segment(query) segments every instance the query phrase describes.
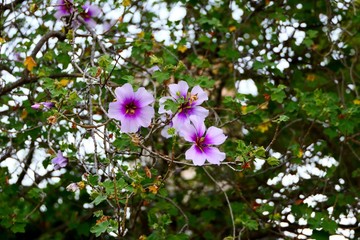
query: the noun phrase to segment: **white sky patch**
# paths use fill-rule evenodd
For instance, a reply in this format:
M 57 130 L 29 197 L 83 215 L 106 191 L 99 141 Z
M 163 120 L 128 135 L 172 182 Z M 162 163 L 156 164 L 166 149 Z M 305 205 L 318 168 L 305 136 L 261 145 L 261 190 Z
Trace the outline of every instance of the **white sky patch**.
M 299 182 L 299 177 L 298 175 L 288 174 L 283 177 L 281 182 L 283 186 L 287 187 L 288 186 L 295 184 Z
M 170 31 L 168 30 L 162 30 L 158 31 L 155 31 L 153 34 L 156 41 L 160 42 L 164 42 L 165 45 L 169 45 L 171 44 L 170 37 Z
M 244 12 L 235 2 L 236 1 L 232 1 L 231 4 L 230 8 L 232 11 L 232 18 L 237 21 L 241 22 L 241 17 L 243 16 Z
M 179 2 L 178 3 L 177 2 L 173 8 L 172 8 L 170 12 L 170 16 L 168 20 L 172 22 L 176 21 L 180 21 L 181 20 L 185 17 L 187 12 L 185 7 Z
M 280 71 L 284 71 L 284 69 L 286 69 L 290 67 L 290 65 L 288 61 L 282 58 L 276 66 Z
M 319 19 L 325 26 L 327 24 L 328 20 L 328 16 L 324 14 L 320 13 L 322 14 L 319 14 Z
M 330 32 L 330 37 L 331 41 L 335 42 L 338 41 L 341 35 L 342 31 L 340 28 L 336 28 L 336 29 Z
M 159 19 L 161 20 L 165 20 L 169 18 L 169 14 L 170 14 L 167 8 L 165 7 L 163 8 L 161 8 L 158 14 Z
M 329 236 L 329 240 L 347 240 L 347 238 L 346 238 L 342 235 L 331 235 L 333 236 Z
M 243 80 L 237 81 L 235 82 L 235 86 L 237 90 L 240 94 L 250 94 L 255 97 L 256 96 L 258 95 L 258 90 L 256 86 L 254 81 L 251 79 L 246 79 L 248 80 Z
M 4 104 L 1 106 L 0 107 L 0 112 L 6 111 L 9 110 L 9 106 L 8 106 Z
M 296 30 L 293 37 L 296 39 L 295 44 L 299 46 L 303 41 L 306 35 L 304 31 L 298 30 Z
M 315 194 L 317 195 L 312 195 L 305 199 L 304 202 L 306 204 L 311 207 L 315 207 L 317 204 L 318 203 L 327 201 L 328 197 L 326 195 L 320 194 Z
M 254 162 L 255 167 L 255 171 L 260 170 L 266 161 L 262 159 L 258 158 L 256 158 Z

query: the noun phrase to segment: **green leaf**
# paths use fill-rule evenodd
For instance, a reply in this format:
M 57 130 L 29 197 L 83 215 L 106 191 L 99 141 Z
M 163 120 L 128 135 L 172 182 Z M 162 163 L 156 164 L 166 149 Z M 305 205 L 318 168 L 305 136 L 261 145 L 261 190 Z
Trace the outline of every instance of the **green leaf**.
M 99 211 L 95 211 L 93 214 L 94 216 L 99 218 L 99 217 L 103 216 L 103 211 L 101 210 L 97 210 Z
M 280 160 L 272 156 L 266 159 L 267 163 L 271 166 L 275 166 L 280 164 Z
M 105 54 L 105 55 L 100 56 L 98 60 L 98 62 L 99 66 L 105 69 L 110 65 L 111 65 L 112 59 L 109 55 Z
M 124 76 L 123 76 L 120 78 L 124 80 L 128 83 L 133 84 L 134 82 L 134 78 L 135 80 L 134 76 L 130 75 L 126 75 Z
M 89 175 L 88 178 L 89 183 L 93 186 L 98 184 L 98 182 L 99 176 L 95 175 Z
M 202 76 L 196 79 L 196 81 L 199 82 L 199 85 L 204 88 L 212 88 L 214 86 L 215 82 L 215 80 L 208 78 L 210 77 L 204 76 Z
M 174 113 L 177 111 L 178 107 L 179 107 L 177 103 L 170 99 L 166 100 L 164 104 L 164 108 L 167 110 L 169 110 Z
M 22 222 L 17 222 L 11 227 L 11 231 L 14 233 L 24 233 L 25 231 L 26 223 Z
M 170 235 L 166 238 L 169 240 L 188 240 L 189 238 L 189 236 L 185 234 L 182 233 L 182 234 Z
M 107 179 L 104 183 L 103 181 L 103 185 L 105 188 L 105 190 L 107 194 L 111 194 L 114 193 L 115 186 L 113 181 L 108 179 L 108 181 Z
M 265 152 L 266 152 L 264 148 L 265 147 L 259 147 L 254 150 L 254 155 L 257 157 L 265 157 Z
M 322 224 L 323 229 L 331 234 L 335 234 L 336 230 L 338 227 L 337 223 L 334 221 L 330 219 L 325 219 Z
M 279 123 L 283 122 L 287 122 L 290 118 L 288 116 L 284 115 L 280 115 L 279 117 L 273 120 L 273 122 Z
M 170 78 L 170 73 L 166 72 L 155 71 L 152 75 L 156 80 L 158 82 L 161 84 L 164 81 Z
M 31 198 L 36 199 L 41 197 L 41 194 L 43 194 L 43 190 L 38 188 L 32 188 L 28 193 L 28 194 Z
M 96 205 L 98 205 L 102 202 L 107 199 L 107 196 L 105 195 L 99 195 L 93 200 L 92 204 L 93 203 Z
M 286 97 L 286 95 L 284 91 L 275 91 L 277 92 L 273 92 L 271 95 L 271 99 L 274 101 L 279 102 L 277 103 L 282 103 L 283 101 Z
M 357 169 L 352 172 L 352 176 L 353 178 L 360 177 L 360 168 Z
M 152 55 L 150 57 L 150 65 L 160 64 L 161 66 L 163 63 L 163 59 L 156 57 L 158 56 Z
M 90 232 L 95 234 L 97 236 L 95 237 L 99 237 L 103 232 L 105 232 L 110 225 L 110 222 L 109 221 L 106 221 L 102 222 L 93 226 L 90 230 Z
M 311 237 L 312 239 L 321 240 L 328 240 L 330 236 L 327 232 L 320 230 L 322 231 L 314 230 L 313 229 L 313 233 Z
M 67 68 L 70 62 L 71 62 L 71 58 L 67 52 L 63 53 L 61 53 L 56 57 L 57 61 L 63 65 L 63 69 Z

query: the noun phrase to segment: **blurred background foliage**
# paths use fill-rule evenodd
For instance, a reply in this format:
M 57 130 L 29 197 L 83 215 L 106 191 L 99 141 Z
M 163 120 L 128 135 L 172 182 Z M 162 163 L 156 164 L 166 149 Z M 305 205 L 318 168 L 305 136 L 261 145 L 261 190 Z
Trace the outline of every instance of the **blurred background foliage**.
M 1 51 L 0 120 L 0 228 L 2 239 L 112 239 L 277 239 L 300 238 L 328 239 L 330 235 L 339 234 L 351 238 L 359 238 L 360 116 L 359 77 L 360 17 L 359 1 L 341 0 L 311 1 L 282 0 L 198 1 L 112 1 L 98 0 L 90 3 L 101 7 L 102 13 L 94 19 L 98 26 L 92 28 L 80 22 L 75 29 L 73 24 L 85 1 L 73 1 L 75 14 L 58 20 L 54 17 L 57 1 L 5 1 L 1 2 L 0 37 Z M 167 85 L 184 79 L 191 86 L 199 85 L 208 92 L 209 100 L 205 106 L 210 112 L 206 125 L 221 127 L 228 138 L 221 148 L 228 156 L 221 166 L 195 167 L 184 159 L 184 151 L 189 147 L 179 138 L 166 139 L 160 136 L 159 121 L 155 121 L 152 129 L 142 129 L 139 136 L 121 134 L 116 121 L 108 119 L 106 114 L 115 87 L 129 82 L 136 88 L 144 86 L 158 98 L 167 94 Z M 50 162 L 55 155 L 61 149 L 71 161 L 65 170 L 54 171 Z M 31 109 L 34 102 L 52 101 L 57 105 L 49 111 Z M 78 187 L 75 193 L 65 188 L 72 182 Z

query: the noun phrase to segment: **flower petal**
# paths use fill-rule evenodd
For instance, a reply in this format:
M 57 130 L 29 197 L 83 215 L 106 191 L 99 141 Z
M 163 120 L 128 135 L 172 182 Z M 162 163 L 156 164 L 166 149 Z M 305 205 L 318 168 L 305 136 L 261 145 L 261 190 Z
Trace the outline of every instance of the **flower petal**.
M 209 114 L 209 110 L 205 109 L 204 107 L 198 106 L 193 106 L 192 108 L 191 115 L 193 115 L 199 118 L 204 120 L 208 115 Z
M 138 121 L 135 121 L 131 118 L 124 118 L 121 122 L 121 131 L 124 133 L 133 133 L 137 132 L 140 126 L 137 122 Z
M 93 28 L 97 25 L 96 21 L 91 18 L 87 18 L 83 20 L 89 25 L 89 27 Z
M 206 159 L 206 155 L 199 149 L 194 145 L 192 145 L 192 147 L 185 152 L 185 159 L 194 161 L 193 162 L 195 166 L 196 165 L 200 166 L 204 164 Z
M 125 100 L 128 99 L 132 99 L 134 98 L 134 94 L 132 86 L 128 83 L 126 83 L 121 87 L 117 87 L 115 90 L 116 97 L 118 102 L 121 103 Z
M 189 125 L 190 123 L 190 121 L 188 117 L 185 113 L 181 112 L 181 113 L 176 114 L 172 120 L 174 128 L 178 130 L 181 130 L 184 125 Z
M 97 17 L 101 12 L 100 8 L 98 6 L 94 5 L 89 5 L 91 6 L 88 6 L 87 10 L 87 14 L 91 17 Z
M 226 140 L 227 136 L 225 136 L 222 129 L 213 126 L 209 128 L 208 127 L 204 141 L 205 144 L 218 145 L 222 144 L 225 140 Z
M 109 108 L 108 115 L 110 118 L 113 118 L 121 121 L 124 117 L 124 114 L 126 113 L 122 113 L 121 106 L 122 105 L 118 102 L 112 102 L 109 104 Z
M 169 86 L 169 90 L 170 94 L 174 99 L 178 99 L 178 98 L 182 97 L 186 98 L 187 97 L 187 93 L 189 88 L 188 84 L 184 81 L 181 81 L 177 84 L 170 84 Z
M 205 123 L 204 124 L 204 119 L 197 117 L 192 115 L 192 116 L 189 117 L 189 118 L 194 126 L 196 130 L 197 135 L 198 137 L 202 137 L 204 134 L 206 130 Z
M 64 158 L 62 152 L 59 150 L 58 149 L 57 158 L 61 158 L 59 159 Z
M 194 86 L 191 92 L 192 97 L 193 95 L 197 95 L 197 100 L 193 102 L 197 105 L 201 105 L 204 101 L 208 100 L 208 96 L 206 92 L 204 91 L 203 90 L 200 86 Z
M 223 161 L 225 159 L 226 155 L 225 153 L 219 151 L 218 148 L 212 147 L 207 147 L 203 149 L 206 156 L 206 158 L 210 163 L 219 165 L 221 161 Z
M 148 127 L 151 123 L 151 121 L 155 114 L 154 108 L 150 106 L 147 106 L 140 109 L 139 108 L 140 113 L 139 114 L 136 118 L 137 123 L 141 126 L 144 127 Z
M 155 100 L 152 94 L 145 90 L 146 89 L 142 87 L 138 89 L 137 92 L 134 93 L 134 97 L 138 102 L 140 107 L 143 107 L 153 103 Z
M 68 159 L 64 157 L 61 151 L 59 150 L 56 157 L 53 159 L 52 160 L 52 164 L 54 164 L 54 169 L 57 170 L 61 168 L 66 166 L 68 162 Z
M 179 135 L 185 139 L 186 141 L 191 142 L 195 142 L 197 137 L 197 132 L 195 128 L 192 124 L 185 124 L 179 129 L 175 127 L 175 123 L 173 126 L 178 132 L 179 130 Z M 173 122 L 174 124 L 174 120 L 173 118 Z

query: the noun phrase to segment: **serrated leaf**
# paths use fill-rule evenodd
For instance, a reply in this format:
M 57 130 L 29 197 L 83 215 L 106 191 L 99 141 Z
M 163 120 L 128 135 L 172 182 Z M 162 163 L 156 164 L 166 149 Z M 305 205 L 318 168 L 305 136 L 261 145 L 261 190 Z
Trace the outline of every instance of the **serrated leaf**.
M 158 56 L 152 55 L 150 57 L 150 65 L 160 64 L 161 65 L 163 64 L 163 60 L 162 59 L 157 57 Z
M 178 105 L 178 104 L 170 99 L 169 99 L 167 100 L 166 100 L 164 104 L 164 108 L 167 110 L 169 110 L 174 113 L 175 112 L 176 112 L 179 106 Z
M 98 63 L 100 67 L 105 68 L 109 66 L 110 64 L 111 66 L 112 59 L 109 55 L 105 54 L 105 55 L 100 56 L 98 60 Z
M 325 219 L 322 224 L 323 229 L 331 234 L 333 234 L 337 231 L 336 230 L 338 227 L 335 221 L 334 221 L 330 219 Z
M 254 155 L 257 157 L 265 157 L 265 152 L 266 152 L 264 148 L 265 147 L 259 147 L 254 150 Z
M 87 179 L 88 179 L 88 181 L 91 185 L 95 185 L 98 184 L 98 180 L 99 176 L 95 175 L 89 175 Z
M 107 196 L 105 195 L 99 195 L 93 200 L 92 204 L 93 203 L 96 205 L 100 204 L 102 202 L 107 199 Z
M 152 75 L 156 80 L 157 82 L 161 83 L 166 80 L 170 78 L 170 73 L 166 72 L 155 71 Z
M 135 80 L 134 76 L 130 75 L 125 75 L 127 76 L 123 76 L 120 78 L 124 80 L 128 83 L 133 84 L 134 82 L 134 78 Z
M 106 231 L 110 225 L 110 222 L 109 221 L 106 221 L 102 222 L 93 226 L 90 230 L 90 232 L 95 234 L 97 238 L 98 237 L 102 234 L 102 233 Z
M 290 118 L 288 116 L 284 115 L 280 115 L 279 117 L 272 121 L 278 123 L 284 122 L 287 122 Z
M 96 217 L 100 217 L 103 216 L 103 211 L 101 210 L 97 210 L 99 211 L 96 211 L 92 214 Z
M 11 231 L 14 233 L 24 233 L 25 231 L 26 223 L 21 223 L 17 222 L 11 227 Z
M 280 160 L 272 156 L 266 159 L 267 163 L 271 166 L 275 166 L 280 164 Z

